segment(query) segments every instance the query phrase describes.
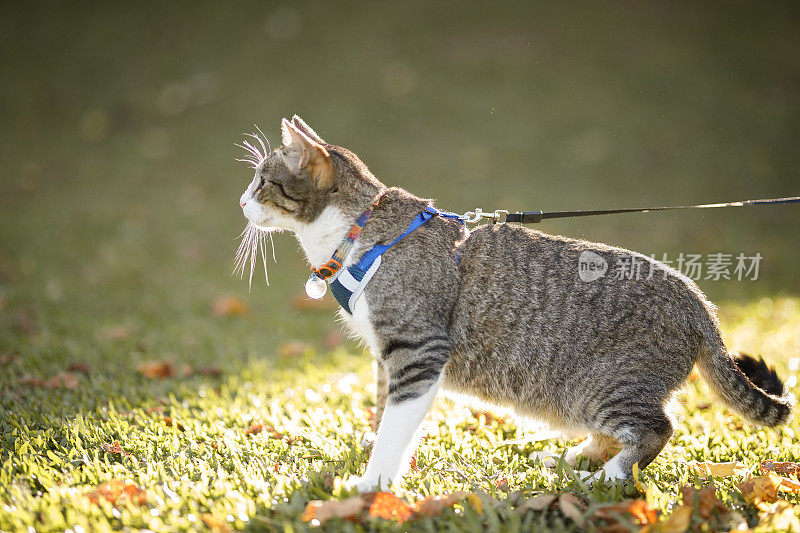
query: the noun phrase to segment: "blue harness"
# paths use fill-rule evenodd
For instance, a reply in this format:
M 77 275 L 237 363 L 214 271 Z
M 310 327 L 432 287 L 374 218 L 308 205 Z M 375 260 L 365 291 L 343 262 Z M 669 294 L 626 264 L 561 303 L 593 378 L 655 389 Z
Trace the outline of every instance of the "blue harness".
M 459 215 L 439 210 L 431 206 L 429 206 L 412 220 L 408 227 L 399 237 L 389 244 L 382 244 L 376 245 L 366 252 L 355 265 L 339 270 L 330 283 L 331 292 L 341 306 L 348 314 L 352 315 L 355 304 L 365 288 L 380 266 L 382 261 L 382 255 L 404 238 L 435 216 L 463 221 Z

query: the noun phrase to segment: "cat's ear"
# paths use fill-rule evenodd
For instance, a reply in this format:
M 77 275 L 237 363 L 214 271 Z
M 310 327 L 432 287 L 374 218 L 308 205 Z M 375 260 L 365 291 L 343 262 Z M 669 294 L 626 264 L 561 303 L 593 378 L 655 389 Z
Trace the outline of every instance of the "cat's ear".
M 321 144 L 325 142 L 302 118 L 295 114 L 292 118 L 292 124 L 296 126 L 298 129 L 304 133 L 310 138 L 316 142 Z
M 329 154 L 326 148 L 311 138 L 284 117 L 281 124 L 283 145 L 288 149 L 286 153 L 286 160 L 292 170 L 297 174 L 302 170 L 307 171 L 319 189 L 329 189 L 333 183 L 333 173 Z

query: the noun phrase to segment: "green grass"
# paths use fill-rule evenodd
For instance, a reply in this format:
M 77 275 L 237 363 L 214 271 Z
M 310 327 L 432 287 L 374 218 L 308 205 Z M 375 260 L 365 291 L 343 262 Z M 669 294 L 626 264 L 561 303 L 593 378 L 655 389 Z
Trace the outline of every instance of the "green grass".
M 89 359 L 89 373 L 74 390 L 53 390 L 21 385 L 22 376 L 50 376 L 78 357 L 63 355 L 59 361 L 45 361 L 37 352 L 50 341 L 48 333 L 23 334 L 4 326 L 2 336 L 15 338 L 20 359 L 4 366 L 1 380 L 3 417 L 0 441 L 0 530 L 58 530 L 80 526 L 86 530 L 128 527 L 173 530 L 204 526 L 201 517 L 208 514 L 233 528 L 276 530 L 307 528 L 299 517 L 309 500 L 344 497 L 339 480 L 362 470 L 368 455 L 360 442 L 369 429 L 368 413 L 373 401 L 369 358 L 349 344 L 325 350 L 323 339 L 310 336 L 312 344 L 304 354 L 280 356 L 272 344 L 261 354 L 247 354 L 223 368 L 222 375 L 147 379 L 134 371 L 142 356 L 139 339 L 96 340 L 100 358 Z M 470 507 L 402 525 L 376 518 L 364 526 L 369 529 L 464 530 L 498 527 L 516 530 L 535 524 L 558 530 L 575 526 L 558 512 L 517 514 L 513 508 L 520 502 L 541 492 L 574 492 L 590 504 L 640 496 L 632 485 L 587 490 L 565 473 L 554 473 L 529 458 L 533 450 L 563 450 L 572 440 L 506 444 L 527 434 L 511 420 L 487 420 L 458 405 L 442 403 L 428 420 L 428 435 L 417 452 L 417 466 L 399 488 L 408 500 L 460 490 L 480 492 L 486 502 L 480 515 Z M 666 512 L 680 499 L 679 487 L 700 483 L 687 461 L 742 461 L 752 472 L 763 460 L 800 460 L 797 420 L 777 432 L 741 423 L 712 399 L 699 379 L 682 394 L 676 434 L 658 458 L 642 475 L 651 505 Z M 787 377 L 787 359 L 800 341 L 800 299 L 781 299 L 771 304 L 723 305 L 724 326 L 733 345 L 766 355 Z M 95 505 L 86 497 L 99 483 L 113 479 L 130 481 L 147 491 L 146 505 Z M 721 500 L 754 522 L 756 515 L 734 488 L 741 476 L 716 481 Z M 118 440 L 125 454 L 107 453 L 101 446 Z M 348 522 L 334 521 L 325 524 L 332 529 L 356 527 Z M 230 328 L 239 318 L 208 319 Z M 246 432 L 256 422 L 267 428 L 256 434 Z M 796 504 L 798 496 L 786 496 Z
M 331 348 L 329 334 L 339 328 L 331 312 L 300 312 L 291 305 L 308 272 L 292 238 L 278 235 L 270 288 L 229 277 L 242 218 L 236 201 L 251 177 L 233 144 L 256 121 L 275 143 L 280 118 L 298 112 L 330 141 L 356 150 L 381 180 L 436 199 L 443 209 L 572 209 L 696 203 L 797 194 L 800 65 L 796 10 L 789 4 L 671 5 L 501 2 L 472 7 L 412 2 L 303 5 L 295 11 L 261 3 L 128 6 L 40 2 L 5 6 L 0 21 L 0 162 L 0 416 L 0 530 L 120 529 L 127 526 L 166 530 L 203 528 L 206 513 L 236 529 L 303 529 L 299 516 L 308 500 L 343 496 L 335 479 L 362 471 L 366 457 L 361 442 L 372 400 L 369 357 L 350 341 Z M 759 281 L 699 281 L 720 308 L 731 348 L 762 354 L 786 372 L 790 359 L 800 356 L 800 282 L 797 209 L 778 207 L 552 221 L 542 230 L 616 244 L 647 253 L 762 253 Z M 589 503 L 636 496 L 631 486 L 586 494 L 580 486 L 529 461 L 532 450 L 565 448 L 571 441 L 503 445 L 525 434 L 512 421 L 484 424 L 466 409 L 447 405 L 433 414 L 416 466 L 401 488 L 408 498 L 463 489 L 486 495 L 480 515 L 469 504 L 406 527 L 422 530 L 544 526 L 557 530 L 573 527 L 559 512 L 516 514 L 515 503 L 541 491 L 572 491 Z M 688 389 L 675 438 L 643 476 L 652 505 L 668 512 L 682 483 L 696 483 L 687 460 L 740 460 L 752 469 L 763 459 L 798 460 L 797 422 L 778 432 L 742 427 L 695 382 Z M 97 506 L 86 497 L 100 482 L 125 478 L 147 490 L 146 506 Z M 28 385 L 51 378 L 78 361 L 89 367 L 72 390 Z M 179 376 L 148 380 L 135 372 L 142 362 L 172 360 Z M 214 317 L 212 303 L 229 294 L 250 306 L 246 316 Z M 719 495 L 751 520 L 755 517 L 728 480 L 718 480 Z M 282 357 L 280 347 L 293 340 L 311 344 L 301 355 Z M 221 376 L 182 376 L 183 366 L 221 369 Z M 254 420 L 288 435 L 245 434 Z M 374 521 L 363 527 L 399 529 L 393 522 Z M 125 455 L 102 450 L 117 440 Z M 507 477 L 508 492 L 494 485 Z M 330 528 L 357 528 L 348 521 Z

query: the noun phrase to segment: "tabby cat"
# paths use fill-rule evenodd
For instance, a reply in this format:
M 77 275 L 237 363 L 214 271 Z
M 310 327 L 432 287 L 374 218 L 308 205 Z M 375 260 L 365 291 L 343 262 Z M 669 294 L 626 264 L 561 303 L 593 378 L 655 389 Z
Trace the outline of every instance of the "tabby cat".
M 566 431 L 587 433 L 591 436 L 565 455 L 573 463 L 580 453 L 595 460 L 616 452 L 594 479 L 616 480 L 630 477 L 634 463 L 643 468 L 657 457 L 674 430 L 664 406 L 685 382 L 694 365 L 724 403 L 752 422 L 769 426 L 783 425 L 791 415 L 792 401 L 783 395 L 783 385 L 762 361 L 733 358 L 723 344 L 715 309 L 692 280 L 651 258 L 616 247 L 546 234 L 510 224 L 485 225 L 469 232 L 461 221 L 438 213 L 430 202 L 402 189 L 383 185 L 352 151 L 324 142 L 300 117 L 282 121 L 282 147 L 254 151 L 255 176 L 239 201 L 249 223 L 265 233 L 276 229 L 293 231 L 318 275 L 308 282 L 319 284 L 324 272 L 332 285 L 362 286 L 350 300 L 339 298 L 343 316 L 376 356 L 386 402 L 374 447 L 364 475 L 348 482 L 360 491 L 384 489 L 400 479 L 419 438 L 421 424 L 439 388 L 508 408 Z M 639 279 L 620 279 L 608 275 L 586 283 L 579 275 L 579 256 L 589 251 L 611 265 L 634 257 L 641 267 Z M 378 268 L 358 278 L 360 259 L 383 249 Z M 427 212 L 422 224 L 399 240 L 413 222 Z M 347 248 L 338 271 L 335 252 Z M 352 248 L 344 247 L 349 234 Z

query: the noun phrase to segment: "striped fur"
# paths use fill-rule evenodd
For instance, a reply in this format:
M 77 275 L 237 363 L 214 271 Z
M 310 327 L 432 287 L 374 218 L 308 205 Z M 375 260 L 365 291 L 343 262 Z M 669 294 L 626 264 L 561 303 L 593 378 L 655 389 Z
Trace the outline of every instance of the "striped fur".
M 787 421 L 792 407 L 777 376 L 761 362 L 739 358 L 737 364 L 723 345 L 715 309 L 692 280 L 646 256 L 611 246 L 555 236 L 507 224 L 484 226 L 468 234 L 459 222 L 435 217 L 384 254 L 382 264 L 355 305 L 353 316 L 342 316 L 374 352 L 380 370 L 378 406 L 386 405 L 366 475 L 351 482 L 358 489 L 386 488 L 402 475 L 404 459 L 412 452 L 422 419 L 439 387 L 546 421 L 558 428 L 589 433 L 592 439 L 568 455 L 573 459 L 580 453 L 597 458 L 615 454 L 602 469 L 608 479 L 628 477 L 635 462 L 643 468 L 657 456 L 674 431 L 666 406 L 695 365 L 722 401 L 751 421 L 773 427 Z M 344 266 L 352 265 L 371 246 L 392 242 L 431 201 L 381 184 L 352 152 L 326 143 L 301 120 L 283 127 L 300 129 L 304 136 L 283 132 L 296 144 L 279 148 L 258 165 L 257 176 L 266 186 L 242 196 L 246 216 L 259 226 L 274 225 L 295 232 L 313 267 L 331 254 L 355 219 L 380 193 L 381 199 Z M 618 279 L 610 274 L 586 283 L 579 278 L 578 257 L 589 251 L 612 265 L 634 256 L 640 266 L 638 279 Z M 282 161 L 298 157 L 303 142 L 328 157 L 331 173 L 321 187 L 312 170 L 293 172 Z

